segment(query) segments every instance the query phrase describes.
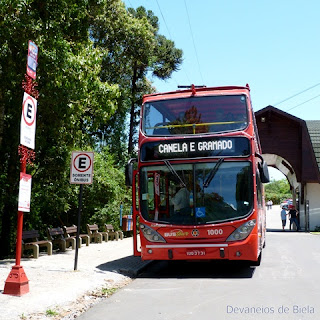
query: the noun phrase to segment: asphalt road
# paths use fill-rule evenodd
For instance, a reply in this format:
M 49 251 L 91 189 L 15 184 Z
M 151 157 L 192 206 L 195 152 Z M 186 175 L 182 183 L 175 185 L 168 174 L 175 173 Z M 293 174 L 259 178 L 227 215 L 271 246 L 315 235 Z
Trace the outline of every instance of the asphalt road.
M 253 268 L 238 263 L 214 262 L 154 262 L 133 282 L 79 317 L 80 320 L 103 319 L 120 320 L 124 319 L 157 320 L 200 319 L 204 320 L 281 319 L 287 320 L 304 319 L 320 319 L 320 236 L 299 232 L 280 231 L 281 224 L 279 207 L 275 207 L 273 211 L 268 213 L 269 223 L 267 237 L 267 244 L 264 250 L 261 267 Z

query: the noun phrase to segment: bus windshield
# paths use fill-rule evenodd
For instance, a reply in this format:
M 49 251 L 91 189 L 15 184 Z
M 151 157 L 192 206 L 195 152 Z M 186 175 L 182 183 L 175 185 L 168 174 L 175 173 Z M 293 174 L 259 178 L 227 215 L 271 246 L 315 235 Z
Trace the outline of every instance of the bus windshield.
M 218 96 L 193 97 L 165 100 L 161 100 L 145 103 L 143 109 L 143 122 L 142 129 L 145 134 L 149 136 L 163 136 L 210 133 L 225 132 L 240 130 L 246 129 L 248 123 L 247 116 L 247 104 L 245 95 L 220 95 Z
M 183 225 L 215 223 L 239 219 L 248 215 L 252 211 L 253 201 L 252 168 L 249 161 L 224 161 L 221 159 L 214 162 L 179 164 L 174 164 L 166 160 L 163 165 L 151 166 L 146 166 L 141 168 L 140 180 L 141 192 L 141 212 L 143 217 L 149 221 Z

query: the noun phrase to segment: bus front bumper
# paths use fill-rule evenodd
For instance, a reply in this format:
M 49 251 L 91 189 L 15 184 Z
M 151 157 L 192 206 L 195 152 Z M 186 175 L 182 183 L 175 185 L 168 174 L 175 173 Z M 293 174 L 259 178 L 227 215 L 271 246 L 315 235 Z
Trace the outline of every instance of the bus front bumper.
M 240 242 L 220 243 L 212 244 L 208 243 L 180 244 L 174 244 L 162 243 L 153 244 L 149 243 L 144 246 L 141 251 L 141 258 L 144 260 L 219 260 L 223 259 L 228 260 L 243 260 L 256 261 L 259 255 L 258 248 L 258 243 L 255 236 L 254 238 L 251 234 L 246 240 Z

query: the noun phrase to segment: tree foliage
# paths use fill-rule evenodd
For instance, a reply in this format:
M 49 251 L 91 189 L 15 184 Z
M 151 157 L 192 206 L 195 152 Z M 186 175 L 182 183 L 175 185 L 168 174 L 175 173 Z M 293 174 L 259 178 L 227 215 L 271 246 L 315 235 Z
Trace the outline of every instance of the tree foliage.
M 116 97 L 120 94 L 116 86 L 100 80 L 102 52 L 94 48 L 89 36 L 89 21 L 86 1 L 4 1 L 0 6 L 2 20 L 0 26 L 1 45 L 0 62 L 0 102 L 2 114 L 1 156 L 2 180 L 6 184 L 6 188 L 1 188 L 1 236 L 5 245 L 2 254 L 9 252 L 10 241 L 8 240 L 13 233 L 17 204 L 17 188 L 19 168 L 17 154 L 22 98 L 21 82 L 26 68 L 26 46 L 30 38 L 36 42 L 40 49 L 37 81 L 39 91 L 37 121 L 36 148 L 36 159 L 33 168 L 29 168 L 33 176 L 33 199 L 32 214 L 26 215 L 25 222 L 26 226 L 40 227 L 44 223 L 57 224 L 57 216 L 75 204 L 70 202 L 72 191 L 68 183 L 69 156 L 72 149 L 88 145 L 91 139 L 90 132 L 96 130 L 100 123 L 107 120 L 116 109 Z
M 290 191 L 290 186 L 287 180 L 285 179 L 281 179 L 283 180 L 277 180 L 279 181 L 274 180 L 269 183 L 265 185 L 265 196 L 266 200 L 272 200 L 274 204 L 280 204 L 282 200 L 292 197 L 292 193 Z
M 128 154 L 131 155 L 134 151 L 134 147 L 136 136 L 139 111 L 143 94 L 150 93 L 154 90 L 146 77 L 148 72 L 161 79 L 166 79 L 170 77 L 172 73 L 177 70 L 182 61 L 182 51 L 174 46 L 173 42 L 158 34 L 159 29 L 158 18 L 151 12 L 142 7 L 136 9 L 128 8 L 129 15 L 125 10 L 123 6 L 117 5 L 115 1 L 106 2 L 103 12 L 108 12 L 112 7 L 112 15 L 108 16 L 103 13 L 96 19 L 92 29 L 92 36 L 95 42 L 95 46 L 108 51 L 108 53 L 103 62 L 103 68 L 102 72 L 103 78 L 109 81 L 118 83 L 125 99 L 120 100 L 125 112 L 116 115 L 111 119 L 122 128 L 129 111 L 129 129 L 125 136 L 120 137 L 121 142 L 128 141 Z M 116 31 L 113 29 L 121 24 L 121 28 Z M 114 128 L 114 126 L 107 126 Z
M 144 49 L 142 55 L 138 52 L 134 51 L 132 57 L 132 61 L 131 68 L 132 72 L 131 85 L 130 118 L 128 145 L 128 153 L 132 155 L 134 143 L 134 137 L 136 133 L 138 115 L 142 97 L 141 95 L 142 89 L 145 85 L 146 74 L 149 70 L 155 76 L 161 79 L 166 79 L 170 77 L 172 73 L 177 70 L 182 62 L 182 50 L 175 48 L 173 41 L 167 39 L 163 36 L 158 34 L 159 27 L 158 22 L 158 18 L 154 15 L 152 11 L 147 11 L 144 7 L 140 7 L 135 10 L 131 8 L 129 10 L 133 17 L 137 18 L 138 20 L 150 25 L 153 27 L 153 36 L 154 42 L 150 43 L 149 47 L 144 44 Z
M 123 151 L 127 143 L 128 127 L 128 115 L 132 106 L 135 112 L 143 94 L 151 92 L 152 88 L 146 77 L 148 71 L 153 69 L 156 76 L 165 79 L 181 64 L 181 51 L 174 48 L 174 44 L 158 34 L 158 20 L 153 13 L 142 8 L 127 11 L 121 0 L 46 0 L 1 0 L 0 7 L 0 202 L 0 257 L 6 256 L 14 250 L 19 172 L 19 158 L 17 153 L 23 91 L 21 85 L 25 72 L 28 39 L 33 40 L 39 47 L 37 78 L 39 92 L 36 137 L 36 157 L 33 166 L 27 166 L 27 172 L 33 175 L 31 213 L 24 216 L 24 228 L 44 230 L 44 226 L 54 226 L 76 223 L 78 200 L 78 187 L 69 184 L 70 159 L 72 150 L 96 150 L 94 184 L 84 189 L 83 222 L 111 222 L 117 225 L 120 203 L 124 204 L 124 213 L 130 213 L 130 194 L 124 185 L 123 165 L 129 154 Z

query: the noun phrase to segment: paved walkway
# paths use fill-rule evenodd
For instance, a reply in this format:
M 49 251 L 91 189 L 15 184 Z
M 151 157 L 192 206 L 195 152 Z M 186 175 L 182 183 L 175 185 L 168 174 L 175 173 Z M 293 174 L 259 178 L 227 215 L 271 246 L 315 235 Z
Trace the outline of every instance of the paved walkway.
M 28 278 L 29 282 L 29 293 L 25 294 L 20 297 L 2 294 L 6 280 L 16 260 L 0 260 L 0 319 L 12 320 L 23 319 L 59 319 L 62 317 L 46 317 L 46 312 L 50 313 L 56 310 L 61 314 L 67 314 L 67 311 L 73 308 L 78 309 L 78 304 L 90 304 L 93 298 L 88 293 L 103 287 L 104 288 L 120 287 L 130 282 L 132 277 L 134 277 L 141 268 L 145 267 L 148 262 L 141 261 L 140 257 L 132 257 L 133 243 L 132 238 L 127 238 L 117 241 L 110 241 L 99 244 L 92 243 L 88 247 L 84 246 L 79 249 L 78 262 L 78 270 L 74 272 L 74 266 L 75 250 L 67 249 L 66 253 L 55 253 L 51 256 L 41 253 L 39 259 L 21 259 L 21 263 Z M 77 302 L 72 306 L 73 302 Z

